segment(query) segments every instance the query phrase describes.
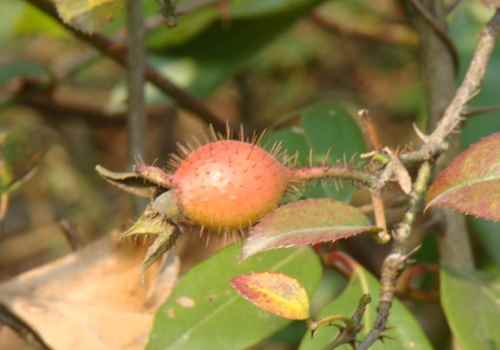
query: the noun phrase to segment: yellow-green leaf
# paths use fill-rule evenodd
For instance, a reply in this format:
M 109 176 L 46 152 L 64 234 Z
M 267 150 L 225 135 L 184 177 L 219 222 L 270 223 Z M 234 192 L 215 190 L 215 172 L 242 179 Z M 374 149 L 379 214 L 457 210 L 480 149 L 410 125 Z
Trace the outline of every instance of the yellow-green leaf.
M 231 283 L 234 289 L 243 297 L 254 304 L 261 309 L 287 319 L 298 320 L 303 320 L 310 317 L 309 310 L 309 301 L 307 293 L 300 283 L 295 279 L 281 273 L 269 272 L 264 272 L 260 273 L 253 273 L 239 276 L 232 279 Z
M 123 0 L 53 0 L 62 19 L 67 23 L 85 32 L 93 32 L 101 28 L 105 24 L 111 20 L 116 12 L 119 11 L 123 4 Z

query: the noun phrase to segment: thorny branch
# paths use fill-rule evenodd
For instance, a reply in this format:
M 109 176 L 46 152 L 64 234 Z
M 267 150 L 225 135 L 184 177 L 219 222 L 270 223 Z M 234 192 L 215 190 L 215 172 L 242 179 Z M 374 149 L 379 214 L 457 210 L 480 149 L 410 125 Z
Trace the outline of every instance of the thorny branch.
M 209 123 L 213 124 L 217 129 L 224 130 L 225 126 L 221 119 L 210 110 L 199 100 L 182 89 L 177 86 L 153 67 L 146 63 L 144 75 L 146 79 L 161 91 L 172 98 L 182 107 L 196 114 Z M 116 43 L 104 36 L 99 34 L 87 34 L 63 22 L 59 17 L 56 10 L 53 5 L 45 0 L 25 0 L 32 5 L 57 21 L 79 39 L 91 45 L 103 54 L 111 59 L 123 67 L 127 67 L 127 55 L 128 49 L 126 45 Z
M 403 220 L 393 233 L 394 244 L 390 254 L 386 258 L 383 263 L 381 281 L 381 292 L 376 321 L 372 329 L 364 340 L 358 346 L 357 350 L 366 350 L 376 341 L 382 337 L 385 330 L 395 290 L 396 279 L 406 263 L 408 256 L 412 254 L 413 246 L 409 241 L 416 216 L 421 209 L 423 196 L 427 189 L 432 170 L 431 160 L 441 152 L 447 149 L 446 140 L 455 129 L 460 125 L 467 103 L 478 93 L 485 75 L 486 69 L 495 45 L 496 39 L 500 32 L 500 10 L 497 10 L 494 16 L 482 31 L 472 60 L 465 78 L 435 129 L 429 136 L 422 135 L 424 143 L 421 148 L 415 151 L 401 155 L 401 159 L 406 162 L 413 162 L 424 161 L 420 167 L 413 188 L 409 208 Z
M 468 70 L 462 84 L 457 91 L 439 123 L 432 133 L 428 136 L 422 135 L 424 143 L 422 147 L 415 151 L 401 155 L 401 160 L 406 163 L 419 162 L 429 159 L 447 149 L 446 139 L 461 123 L 463 114 L 466 113 L 466 104 L 475 97 L 478 93 L 485 76 L 487 66 L 494 49 L 497 35 L 500 31 L 500 15 L 498 9 L 494 16 L 485 28 L 481 31 L 476 49 Z

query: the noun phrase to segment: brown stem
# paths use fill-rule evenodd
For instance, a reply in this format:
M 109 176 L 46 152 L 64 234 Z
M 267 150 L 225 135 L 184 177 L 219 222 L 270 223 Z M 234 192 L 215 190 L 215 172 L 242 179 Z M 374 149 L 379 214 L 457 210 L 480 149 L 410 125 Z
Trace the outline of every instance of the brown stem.
M 217 116 L 210 110 L 199 100 L 184 90 L 178 87 L 167 78 L 155 69 L 151 65 L 146 63 L 144 72 L 145 78 L 161 91 L 172 98 L 182 107 L 198 115 L 204 120 L 212 124 L 219 130 L 225 130 L 225 124 L 221 121 L 222 119 Z M 97 33 L 91 34 L 85 33 L 63 22 L 59 17 L 53 5 L 45 0 L 26 0 L 32 5 L 57 21 L 69 31 L 73 33 L 77 38 L 90 44 L 104 55 L 110 58 L 123 67 L 127 67 L 127 54 L 128 50 L 127 46 L 122 44 L 113 42 L 106 37 Z
M 145 36 L 143 0 L 127 0 L 127 41 L 128 45 L 127 58 L 127 68 L 128 112 L 127 116 L 128 122 L 127 128 L 128 134 L 128 157 L 129 165 L 132 167 L 137 159 L 145 159 L 146 145 L 147 123 L 145 116 L 145 81 L 144 77 L 145 67 L 145 53 L 144 42 Z M 131 198 L 135 213 L 140 215 L 146 204 L 144 199 L 137 197 Z
M 144 75 L 145 67 L 145 55 L 144 40 L 145 36 L 144 25 L 143 0 L 127 0 L 127 29 L 128 33 L 127 37 L 128 45 L 127 67 L 128 111 L 128 133 L 129 163 L 133 165 L 137 158 L 144 159 L 145 153 L 145 141 L 147 126 L 146 127 L 145 110 Z
M 115 113 L 106 111 L 104 107 L 91 105 L 79 99 L 67 94 L 60 94 L 57 89 L 53 89 L 44 82 L 29 78 L 19 81 L 17 89 L 13 93 L 15 102 L 32 108 L 40 112 L 49 121 L 57 120 L 57 123 L 78 119 L 83 121 L 93 128 L 122 128 L 126 126 L 127 121 L 125 113 L 119 112 Z M 163 118 L 172 115 L 173 109 L 169 106 L 157 106 L 149 107 L 146 111 L 147 117 L 152 119 Z

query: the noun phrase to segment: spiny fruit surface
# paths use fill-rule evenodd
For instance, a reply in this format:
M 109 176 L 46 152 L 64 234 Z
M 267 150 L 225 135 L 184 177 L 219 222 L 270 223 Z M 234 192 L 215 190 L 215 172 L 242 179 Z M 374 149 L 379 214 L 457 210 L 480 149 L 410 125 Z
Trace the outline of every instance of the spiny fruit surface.
M 174 174 L 173 183 L 183 214 L 196 223 L 212 230 L 222 231 L 235 230 L 247 227 L 272 210 L 277 206 L 285 191 L 289 180 L 289 170 L 270 154 L 255 144 L 240 141 L 222 140 L 204 145 L 193 151 L 183 160 Z

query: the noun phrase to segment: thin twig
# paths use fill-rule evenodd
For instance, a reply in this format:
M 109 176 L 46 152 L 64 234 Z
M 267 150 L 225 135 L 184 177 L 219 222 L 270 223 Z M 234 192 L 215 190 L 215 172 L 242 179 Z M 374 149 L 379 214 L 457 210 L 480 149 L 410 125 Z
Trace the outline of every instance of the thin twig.
M 134 164 L 136 159 L 144 159 L 145 155 L 145 142 L 147 126 L 145 116 L 145 98 L 144 87 L 145 55 L 144 40 L 145 34 L 144 27 L 143 0 L 127 0 L 127 6 L 128 52 L 127 75 L 128 101 L 128 137 L 129 159 L 130 164 Z
M 145 116 L 145 81 L 144 77 L 146 56 L 145 55 L 144 40 L 145 36 L 143 0 L 127 0 L 127 42 L 128 46 L 127 65 L 128 115 L 127 113 L 128 125 L 127 124 L 128 137 L 128 159 L 130 167 L 134 166 L 137 159 L 145 159 L 146 145 L 147 123 Z M 145 206 L 145 201 L 135 196 L 132 200 L 133 206 L 136 214 L 141 213 Z
M 201 117 L 205 121 L 212 124 L 219 130 L 225 130 L 225 125 L 223 121 L 210 110 L 199 100 L 184 90 L 180 88 L 149 64 L 145 64 L 145 78 L 161 91 L 175 100 L 181 107 L 194 113 Z M 125 45 L 114 42 L 102 35 L 96 33 L 92 34 L 85 33 L 63 22 L 59 17 L 53 5 L 45 0 L 25 0 L 35 7 L 56 20 L 69 31 L 73 33 L 77 38 L 90 44 L 104 55 L 110 58 L 121 66 L 126 67 L 127 63 L 127 53 L 128 49 Z

